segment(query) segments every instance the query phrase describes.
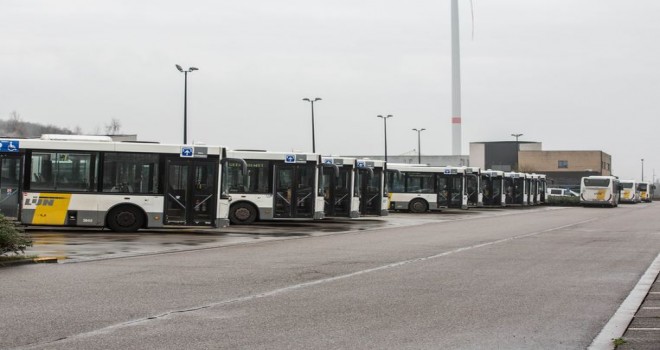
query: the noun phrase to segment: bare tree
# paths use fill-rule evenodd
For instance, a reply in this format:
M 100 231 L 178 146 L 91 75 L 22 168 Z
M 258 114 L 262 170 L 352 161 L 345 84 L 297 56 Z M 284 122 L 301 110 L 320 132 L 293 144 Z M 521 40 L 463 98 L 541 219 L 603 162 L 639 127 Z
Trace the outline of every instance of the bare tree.
M 7 132 L 8 132 L 10 136 L 25 136 L 23 135 L 22 134 L 21 119 L 20 114 L 16 111 L 12 111 L 10 114 L 9 120 L 7 126 Z
M 105 126 L 105 128 L 106 134 L 111 135 L 116 135 L 117 133 L 120 129 L 121 128 L 121 124 L 119 120 L 115 118 L 113 118 L 110 123 Z

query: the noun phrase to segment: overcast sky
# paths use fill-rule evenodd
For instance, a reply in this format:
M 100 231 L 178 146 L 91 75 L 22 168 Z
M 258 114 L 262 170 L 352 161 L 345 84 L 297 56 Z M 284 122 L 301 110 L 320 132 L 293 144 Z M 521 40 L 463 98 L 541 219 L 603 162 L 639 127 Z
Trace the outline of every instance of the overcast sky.
M 388 154 L 404 154 L 417 148 L 417 134 L 411 128 L 427 128 L 422 134 L 422 154 L 451 154 L 451 49 L 449 0 L 288 0 L 182 1 L 2 0 L 0 8 L 0 116 L 3 120 L 16 110 L 23 120 L 81 129 L 88 134 L 102 130 L 114 117 L 121 122 L 121 133 L 137 133 L 140 139 L 173 143 L 182 142 L 184 75 L 176 70 L 175 64 L 200 69 L 188 75 L 188 140 L 239 148 L 279 150 L 311 150 L 311 116 L 309 103 L 300 100 L 305 97 L 324 99 L 315 104 L 316 149 L 325 154 L 383 154 L 383 123 L 377 114 L 394 114 L 388 121 Z M 460 0 L 463 110 L 463 153 L 468 154 L 470 142 L 512 140 L 511 133 L 523 133 L 521 140 L 543 142 L 543 150 L 601 150 L 612 155 L 614 173 L 625 178 L 641 178 L 641 158 L 645 158 L 645 177 L 650 180 L 656 168 L 660 179 L 660 0 L 474 0 L 474 38 L 469 0 Z

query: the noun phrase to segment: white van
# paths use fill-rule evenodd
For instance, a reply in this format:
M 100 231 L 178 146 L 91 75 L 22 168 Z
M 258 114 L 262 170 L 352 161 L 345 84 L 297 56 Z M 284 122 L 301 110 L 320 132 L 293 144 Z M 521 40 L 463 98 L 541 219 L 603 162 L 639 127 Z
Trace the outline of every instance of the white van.
M 549 197 L 564 197 L 579 196 L 579 194 L 569 189 L 561 188 L 547 188 L 546 192 L 546 196 Z

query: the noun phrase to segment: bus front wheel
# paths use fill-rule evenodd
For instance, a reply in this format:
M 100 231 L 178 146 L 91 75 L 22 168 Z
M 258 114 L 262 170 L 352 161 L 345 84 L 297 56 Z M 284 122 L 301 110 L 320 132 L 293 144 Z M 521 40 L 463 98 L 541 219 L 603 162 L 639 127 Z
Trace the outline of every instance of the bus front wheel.
M 120 206 L 111 210 L 108 214 L 106 220 L 107 225 L 112 231 L 119 232 L 135 232 L 143 226 L 144 220 L 143 214 L 136 208 L 132 206 Z
M 417 213 L 422 213 L 427 211 L 428 209 L 428 205 L 426 201 L 421 199 L 415 199 L 410 202 L 409 207 L 410 212 Z
M 251 224 L 256 220 L 257 216 L 257 212 L 255 207 L 249 204 L 245 203 L 237 203 L 231 206 L 229 216 L 231 223 L 239 225 L 244 224 Z

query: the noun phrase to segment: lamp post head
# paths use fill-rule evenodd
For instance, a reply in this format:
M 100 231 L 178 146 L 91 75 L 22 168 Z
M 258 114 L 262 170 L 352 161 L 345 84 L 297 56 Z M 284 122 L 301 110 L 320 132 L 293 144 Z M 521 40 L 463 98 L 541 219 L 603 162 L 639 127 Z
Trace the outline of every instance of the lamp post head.
M 308 98 L 303 98 L 302 100 L 305 101 L 310 102 L 312 101 Z
M 183 72 L 183 70 L 181 66 L 177 64 L 175 64 L 176 68 L 181 72 Z
M 389 115 L 385 116 L 381 115 L 377 115 L 378 118 L 381 118 L 385 119 L 393 117 L 393 115 Z
M 321 98 L 317 97 L 313 100 L 315 101 L 318 101 L 323 100 Z
M 195 71 L 196 70 L 200 70 L 198 68 L 194 67 L 190 67 L 189 70 L 189 72 Z

